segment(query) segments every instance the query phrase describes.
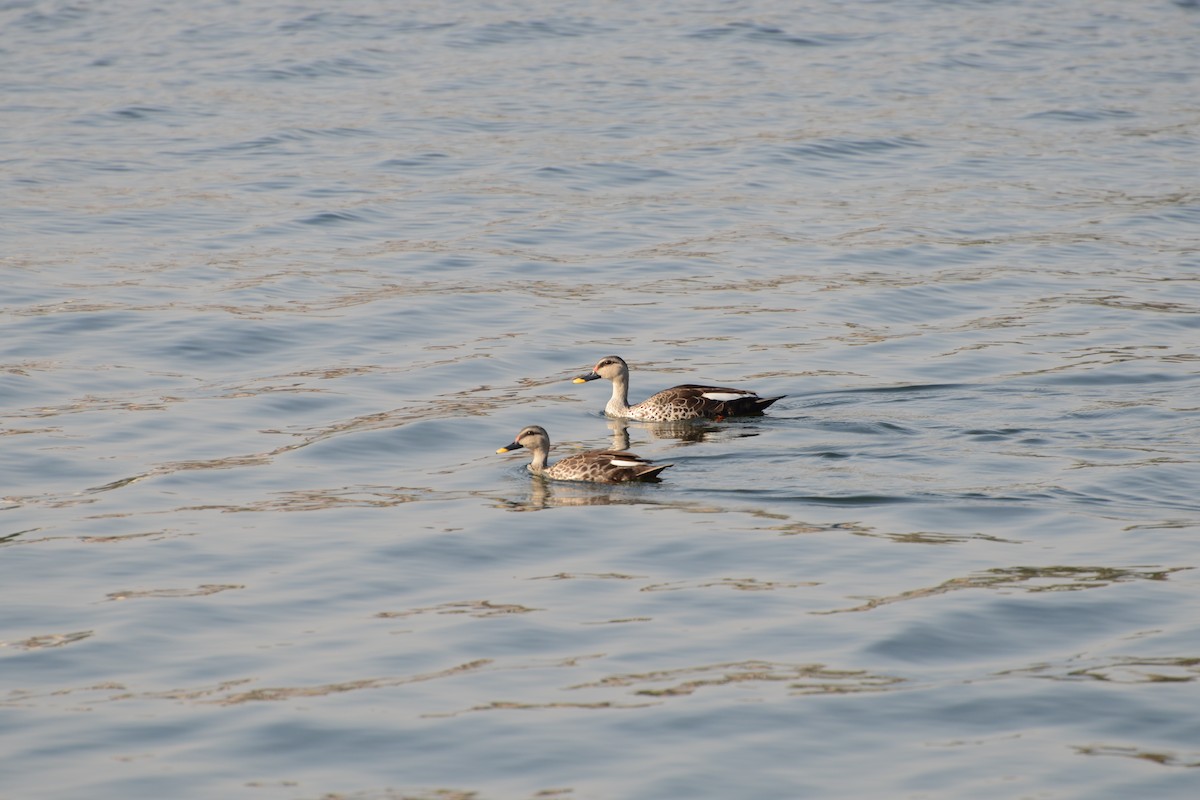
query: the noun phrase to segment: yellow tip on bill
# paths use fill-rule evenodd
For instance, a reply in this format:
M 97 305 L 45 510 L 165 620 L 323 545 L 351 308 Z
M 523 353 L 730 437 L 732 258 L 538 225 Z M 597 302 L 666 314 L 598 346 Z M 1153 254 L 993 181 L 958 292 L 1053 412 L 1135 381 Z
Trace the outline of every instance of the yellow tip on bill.
M 496 453 L 504 453 L 509 452 L 508 448 L 507 447 L 503 447 L 496 450 Z
M 573 383 L 581 384 L 579 383 L 584 383 L 588 382 L 583 378 L 581 377 L 577 377 L 572 380 Z

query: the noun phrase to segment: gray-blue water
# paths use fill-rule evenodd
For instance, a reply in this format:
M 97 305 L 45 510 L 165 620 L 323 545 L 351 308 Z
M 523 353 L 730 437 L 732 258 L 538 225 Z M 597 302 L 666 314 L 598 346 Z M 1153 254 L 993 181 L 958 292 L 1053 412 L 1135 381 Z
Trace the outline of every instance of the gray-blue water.
M 447 800 L 682 798 L 1195 798 L 1200 778 L 1200 5 L 1179 0 L 545 2 L 286 2 L 9 0 L 0 6 L 0 798 Z M 605 420 L 608 384 L 569 381 L 611 352 L 631 361 L 633 400 L 677 383 L 708 382 L 788 395 L 765 418 L 668 427 Z M 524 472 L 527 453 L 495 454 L 525 424 L 545 425 L 559 454 L 617 443 L 673 464 L 661 485 L 606 487 L 540 483 Z

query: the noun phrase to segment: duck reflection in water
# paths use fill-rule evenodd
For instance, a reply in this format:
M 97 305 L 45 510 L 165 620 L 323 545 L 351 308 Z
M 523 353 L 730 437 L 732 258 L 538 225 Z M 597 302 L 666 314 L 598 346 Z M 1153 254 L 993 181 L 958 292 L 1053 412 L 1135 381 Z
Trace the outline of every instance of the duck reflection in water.
M 691 503 L 674 499 L 664 498 L 659 490 L 652 490 L 643 482 L 609 484 L 556 481 L 535 474 L 527 483 L 528 491 L 519 496 L 507 497 L 495 497 L 495 507 L 516 512 L 538 511 L 553 508 L 587 506 L 645 505 L 683 507 L 690 507 Z
M 630 428 L 646 432 L 653 439 L 664 439 L 674 440 L 684 444 L 691 444 L 714 440 L 750 437 L 759 435 L 758 427 L 742 424 L 721 424 L 706 420 L 673 421 L 669 422 L 638 422 L 620 418 L 608 418 L 606 422 L 612 436 L 612 449 L 625 450 L 630 447 Z

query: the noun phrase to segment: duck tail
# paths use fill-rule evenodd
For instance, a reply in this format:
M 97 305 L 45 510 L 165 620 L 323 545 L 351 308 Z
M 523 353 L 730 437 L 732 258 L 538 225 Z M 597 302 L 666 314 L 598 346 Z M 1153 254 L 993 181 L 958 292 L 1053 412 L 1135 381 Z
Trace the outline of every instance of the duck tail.
M 644 468 L 638 469 L 636 473 L 636 480 L 641 481 L 656 481 L 661 480 L 659 473 L 668 468 L 675 465 L 669 463 L 667 464 L 655 465 Z
M 765 398 L 756 398 L 754 401 L 756 407 L 759 412 L 764 410 L 779 400 L 787 396 L 785 395 L 778 396 Z

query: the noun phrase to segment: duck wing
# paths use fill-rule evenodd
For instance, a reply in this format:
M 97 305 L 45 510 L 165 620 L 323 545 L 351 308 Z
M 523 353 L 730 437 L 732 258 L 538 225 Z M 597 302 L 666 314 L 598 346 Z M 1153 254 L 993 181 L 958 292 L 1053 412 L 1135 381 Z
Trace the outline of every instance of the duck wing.
M 748 416 L 761 415 L 763 410 L 784 396 L 764 398 L 752 391 L 736 388 L 686 384 L 670 388 L 657 393 L 635 407 L 639 419 L 654 420 L 714 419 L 732 416 Z

